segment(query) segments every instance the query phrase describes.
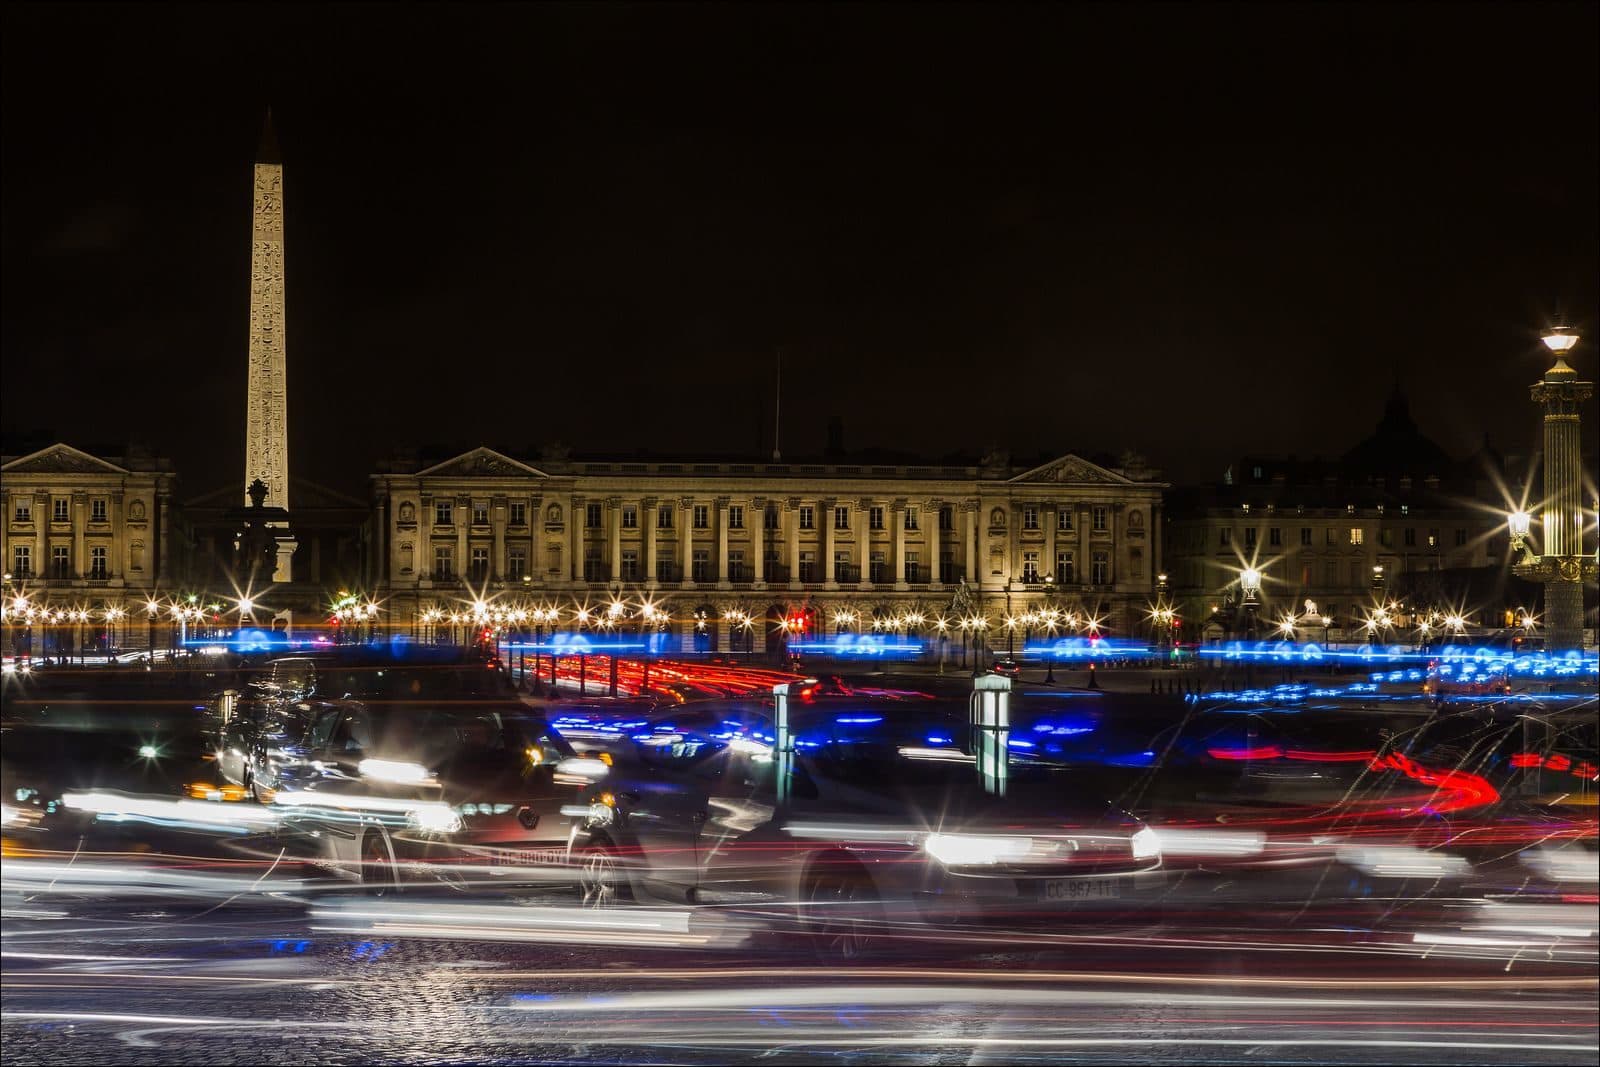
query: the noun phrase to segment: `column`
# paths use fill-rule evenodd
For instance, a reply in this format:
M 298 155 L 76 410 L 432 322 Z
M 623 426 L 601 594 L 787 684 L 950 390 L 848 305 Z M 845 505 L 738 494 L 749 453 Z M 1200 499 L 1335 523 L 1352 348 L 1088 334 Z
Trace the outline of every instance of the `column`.
M 607 578 L 611 581 L 618 581 L 621 577 L 620 543 L 621 539 L 621 497 L 609 497 L 606 501 L 608 534 L 607 555 Z
M 170 498 L 166 492 L 160 492 L 159 497 L 158 513 L 156 528 L 157 553 L 153 554 L 152 562 L 156 565 L 156 572 L 152 577 L 152 583 L 166 577 L 169 572 L 169 550 L 168 546 L 170 529 L 169 518 Z
M 833 512 L 839 501 L 832 499 L 818 500 L 819 520 L 823 525 L 821 542 L 823 559 L 821 563 L 824 588 L 828 590 L 838 590 L 838 577 L 834 562 L 837 535 Z
M 765 552 L 765 518 L 767 502 L 765 498 L 756 497 L 751 499 L 746 521 L 752 522 L 753 568 L 754 585 L 758 588 L 765 588 L 764 556 Z M 761 625 L 758 629 L 758 638 L 765 628 Z
M 893 501 L 889 519 L 892 526 L 891 534 L 892 546 L 891 564 L 894 587 L 898 592 L 910 590 L 905 575 L 905 514 L 907 503 L 906 498 L 898 498 Z
M 643 525 L 643 536 L 645 560 L 645 576 L 647 584 L 652 587 L 657 583 L 658 573 L 656 556 L 658 535 L 657 524 L 658 499 L 653 497 L 645 497 L 640 502 L 641 513 L 640 520 Z
M 124 492 L 118 491 L 111 494 L 111 514 L 113 545 L 111 557 L 108 561 L 111 578 L 121 580 L 127 575 L 129 550 L 124 523 Z M 9 516 L 4 516 L 5 521 L 9 521 Z
M 506 544 L 507 502 L 505 497 L 491 497 L 490 503 L 491 511 L 490 516 L 493 539 L 492 554 L 492 578 L 497 581 L 505 581 L 508 571 Z
M 570 497 L 570 508 L 567 525 L 568 565 L 567 569 L 570 580 L 574 582 L 581 582 L 583 577 L 584 552 L 583 527 L 585 498 L 575 494 Z
M 1077 511 L 1078 550 L 1076 554 L 1077 584 L 1086 586 L 1092 578 L 1092 559 L 1090 551 L 1090 533 L 1092 509 L 1089 505 L 1078 504 Z
M 85 538 L 87 519 L 87 494 L 75 492 L 72 495 L 72 512 L 73 559 L 72 574 L 79 579 L 84 578 L 89 572 L 86 559 Z
M 457 494 L 452 515 L 456 530 L 456 550 L 455 565 L 457 578 L 465 578 L 470 574 L 469 534 L 471 517 L 471 497 Z
M 799 498 L 789 498 L 784 504 L 785 535 L 787 539 L 787 554 L 789 562 L 790 574 L 789 588 L 794 591 L 803 588 L 800 579 L 800 557 L 798 511 L 800 504 Z
M 729 497 L 717 497 L 715 501 L 716 524 L 717 578 L 717 588 L 722 589 L 732 588 L 728 570 L 728 517 Z M 726 625 L 718 630 L 727 630 Z
M 1125 505 L 1119 502 L 1110 505 L 1110 521 L 1112 541 L 1111 551 L 1112 569 L 1111 577 L 1113 585 L 1119 584 L 1127 573 L 1128 564 L 1127 557 L 1127 538 L 1125 534 Z
M 1041 576 L 1049 576 L 1053 579 L 1056 572 L 1056 533 L 1058 521 L 1057 514 L 1060 504 L 1041 505 L 1041 521 L 1045 528 L 1044 533 L 1045 537 L 1041 563 Z
M 965 517 L 965 555 L 966 581 L 976 588 L 980 585 L 978 570 L 978 513 L 981 505 L 979 501 L 964 501 L 962 506 Z
M 871 541 L 870 514 L 872 503 L 870 499 L 863 498 L 856 501 L 856 534 L 858 545 L 857 561 L 859 567 L 858 588 L 865 589 L 870 588 L 871 572 Z
M 528 501 L 530 542 L 529 553 L 529 569 L 535 583 L 543 583 L 546 578 L 543 548 L 545 532 L 541 497 L 533 497 Z
M 1151 560 L 1151 575 L 1152 583 L 1164 569 L 1163 523 L 1162 504 L 1156 503 L 1150 506 L 1147 536 L 1150 544 Z M 1300 562 L 1304 562 L 1303 555 Z
M 1019 502 L 1008 502 L 1007 507 L 1008 516 L 1007 529 L 1007 577 L 1015 587 L 1020 584 L 1021 574 L 1021 526 L 1022 508 Z
M 926 524 L 926 531 L 925 535 L 930 569 L 930 583 L 933 588 L 942 587 L 941 538 L 940 524 L 943 506 L 943 501 L 931 498 L 923 503 L 923 520 Z
M 693 586 L 692 557 L 693 531 L 693 497 L 684 497 L 679 499 L 679 531 L 681 558 L 681 580 L 685 586 Z

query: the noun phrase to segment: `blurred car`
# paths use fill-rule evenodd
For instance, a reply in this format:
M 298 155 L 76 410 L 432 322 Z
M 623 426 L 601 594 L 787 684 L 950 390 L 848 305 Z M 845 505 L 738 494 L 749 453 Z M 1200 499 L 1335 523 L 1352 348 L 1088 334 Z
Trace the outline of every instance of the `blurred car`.
M 992 673 L 1013 677 L 1020 677 L 1021 663 L 1014 659 L 996 659 L 990 669 Z
M 870 945 L 886 920 L 981 919 L 1002 914 L 1059 917 L 1063 909 L 1124 907 L 1160 878 L 1160 855 L 1140 821 L 1076 790 L 1068 768 L 1014 758 L 1005 796 L 984 792 L 973 758 L 955 745 L 947 727 L 930 737 L 924 721 L 911 730 L 872 714 L 835 714 L 797 725 L 791 793 L 786 803 L 778 798 L 771 722 L 746 712 L 727 716 L 719 729 L 688 733 L 655 727 L 635 739 L 633 753 L 617 756 L 612 772 L 586 790 L 573 811 L 583 817 L 572 850 L 585 903 L 597 907 L 631 897 L 796 907 L 818 944 L 830 955 L 856 955 Z
M 281 815 L 282 833 L 308 847 L 317 863 L 382 895 L 412 878 L 435 879 L 459 888 L 533 880 L 564 864 L 573 818 L 563 812 L 592 780 L 608 770 L 603 760 L 580 758 L 537 711 L 515 702 L 417 700 L 408 703 L 340 702 L 318 708 L 299 747 L 303 759 L 278 765 L 271 807 Z

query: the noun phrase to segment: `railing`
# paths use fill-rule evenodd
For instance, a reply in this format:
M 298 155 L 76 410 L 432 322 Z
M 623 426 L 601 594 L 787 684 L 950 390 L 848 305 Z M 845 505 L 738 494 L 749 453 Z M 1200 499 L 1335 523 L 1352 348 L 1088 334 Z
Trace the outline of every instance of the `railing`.
M 909 584 L 926 584 L 930 579 L 927 569 L 917 564 L 906 564 L 904 568 L 905 582 Z
M 658 563 L 656 568 L 657 574 L 657 581 L 663 583 L 677 583 L 682 581 L 682 571 L 680 566 L 673 564 Z
M 855 565 L 835 564 L 835 581 L 839 583 L 858 583 L 860 579 L 860 567 Z
M 776 583 L 780 582 L 785 583 L 790 581 L 791 569 L 786 565 L 771 563 L 766 563 L 765 568 L 766 581 Z
M 799 580 L 805 584 L 815 584 L 820 581 L 819 574 L 815 564 L 806 564 L 802 563 L 799 568 Z
M 753 581 L 753 570 L 741 564 L 730 563 L 727 568 L 727 581 L 734 583 L 748 583 Z
M 874 584 L 879 584 L 883 583 L 889 579 L 889 566 L 885 563 L 874 563 L 870 567 L 869 581 Z
M 585 561 L 583 567 L 583 580 L 587 582 L 608 582 L 611 578 L 610 568 L 604 562 L 596 561 Z

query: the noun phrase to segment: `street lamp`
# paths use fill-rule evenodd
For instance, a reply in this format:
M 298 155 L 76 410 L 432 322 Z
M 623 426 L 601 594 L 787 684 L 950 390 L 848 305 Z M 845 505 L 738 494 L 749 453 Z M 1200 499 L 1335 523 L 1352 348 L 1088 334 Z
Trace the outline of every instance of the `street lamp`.
M 1583 585 L 1600 577 L 1600 561 L 1583 553 L 1581 414 L 1593 396 L 1594 383 L 1580 380 L 1565 358 L 1580 340 L 1577 332 L 1560 325 L 1545 332 L 1542 340 L 1556 363 L 1530 388 L 1530 397 L 1543 408 L 1544 437 L 1541 553 L 1536 556 L 1526 549 L 1525 536 L 1517 537 L 1522 520 L 1515 517 L 1512 524 L 1513 542 L 1522 541 L 1523 555 L 1512 567 L 1515 574 L 1545 585 L 1545 607 L 1543 615 L 1550 650 L 1581 647 L 1583 634 Z
M 1243 593 L 1247 622 L 1247 636 L 1253 638 L 1256 631 L 1255 617 L 1259 607 L 1258 595 L 1261 587 L 1261 573 L 1253 567 L 1247 567 L 1240 573 L 1240 585 Z

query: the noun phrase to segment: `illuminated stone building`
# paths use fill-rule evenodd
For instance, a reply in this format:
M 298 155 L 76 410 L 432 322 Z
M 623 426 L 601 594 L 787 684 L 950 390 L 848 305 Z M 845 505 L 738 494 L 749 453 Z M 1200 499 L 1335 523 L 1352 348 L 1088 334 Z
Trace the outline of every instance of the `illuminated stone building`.
M 809 638 L 872 630 L 874 620 L 921 615 L 926 634 L 940 615 L 983 613 L 991 622 L 989 645 L 1004 647 L 1003 619 L 1049 605 L 1099 619 L 1104 632 L 1125 635 L 1141 626 L 1161 567 L 1161 481 L 1135 456 L 1107 466 L 1069 455 L 1037 464 L 1014 464 L 1003 452 L 959 462 L 928 464 L 877 455 L 782 462 L 576 458 L 554 450 L 535 461 L 480 448 L 439 462 L 397 459 L 372 477 L 374 518 L 372 586 L 393 627 L 428 637 L 440 616 L 467 610 L 479 599 L 529 607 L 559 605 L 568 621 L 585 604 L 600 616 L 611 602 L 624 603 L 623 625 L 637 626 L 642 604 L 666 613 L 685 640 L 699 635 L 701 647 L 771 649 L 799 624 Z M 728 626 L 727 619 L 751 619 L 750 626 Z
M 1455 461 L 1417 429 L 1403 395 L 1393 392 L 1376 432 L 1334 461 L 1246 457 L 1233 466 L 1220 484 L 1188 487 L 1171 494 L 1166 533 L 1170 587 L 1187 635 L 1243 634 L 1248 613 L 1242 612 L 1241 571 L 1252 566 L 1262 575 L 1256 619 L 1257 637 L 1268 638 L 1285 615 L 1295 615 L 1300 639 L 1366 640 L 1366 623 L 1381 605 L 1400 604 L 1386 635 L 1410 641 L 1429 610 L 1463 613 L 1474 630 L 1503 626 L 1505 609 L 1534 604 L 1537 590 L 1510 575 L 1505 507 L 1508 492 L 1505 462 L 1486 447 L 1468 460 Z
M 175 589 L 175 576 L 183 567 L 183 541 L 175 535 L 174 493 L 177 479 L 169 462 L 133 448 L 120 455 L 95 455 L 61 442 L 27 454 L 0 458 L 0 559 L 4 560 L 7 651 L 43 655 L 112 647 L 145 647 L 144 604 L 152 598 L 161 598 Z

